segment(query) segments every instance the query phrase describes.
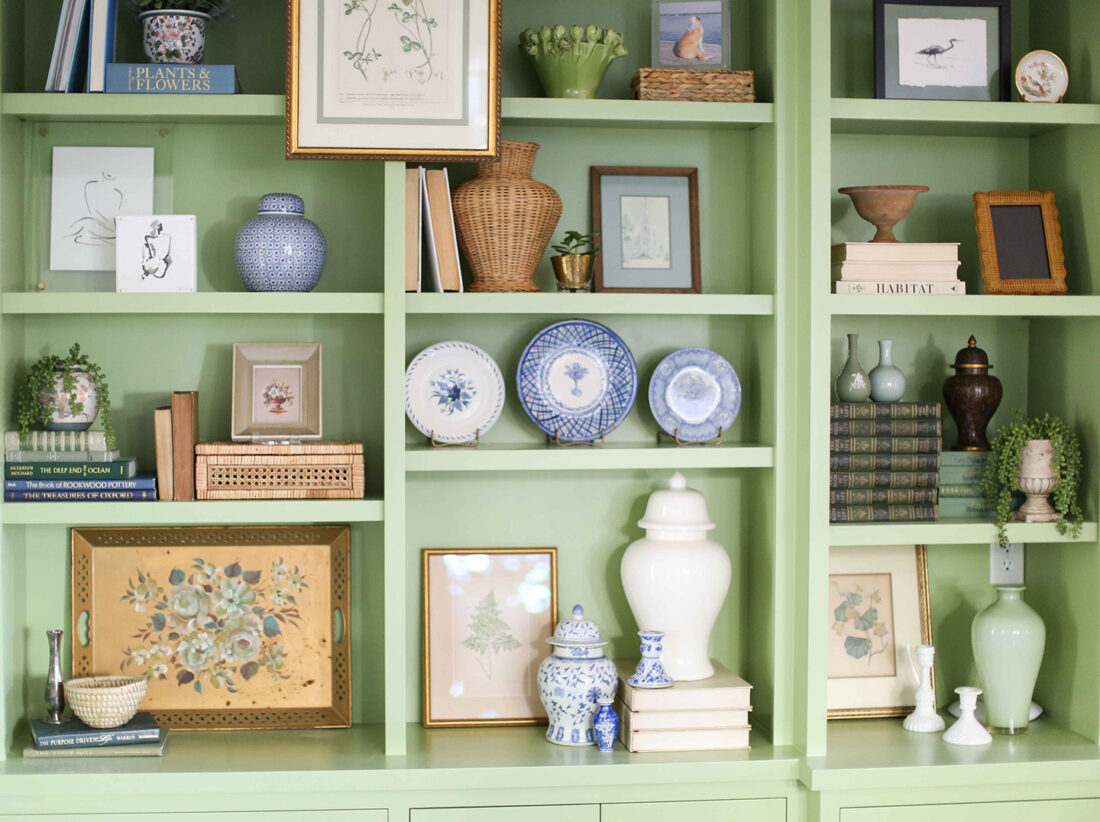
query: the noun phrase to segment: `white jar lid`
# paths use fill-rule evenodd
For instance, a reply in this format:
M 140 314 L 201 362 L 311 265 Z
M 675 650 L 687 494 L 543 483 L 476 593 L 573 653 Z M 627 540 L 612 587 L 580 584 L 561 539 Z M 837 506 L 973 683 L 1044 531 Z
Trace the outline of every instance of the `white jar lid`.
M 597 623 L 585 619 L 583 607 L 578 604 L 573 607 L 572 618 L 560 621 L 553 636 L 547 639 L 548 644 L 557 646 L 587 648 L 600 647 L 607 644 L 608 640 L 602 639 Z
M 705 498 L 700 492 L 688 488 L 686 479 L 682 473 L 676 472 L 670 479 L 668 489 L 657 490 L 650 495 L 644 517 L 638 522 L 639 526 L 646 529 L 676 531 L 706 531 L 714 528 L 715 524 L 710 518 Z

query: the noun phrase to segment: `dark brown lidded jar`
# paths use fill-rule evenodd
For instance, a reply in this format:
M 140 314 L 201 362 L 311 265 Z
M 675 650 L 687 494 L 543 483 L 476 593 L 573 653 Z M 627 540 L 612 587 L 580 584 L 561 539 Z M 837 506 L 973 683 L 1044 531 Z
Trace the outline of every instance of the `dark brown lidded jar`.
M 967 347 L 958 350 L 953 367 L 956 375 L 946 378 L 943 388 L 943 394 L 946 405 L 957 425 L 958 437 L 951 451 L 990 451 L 991 447 L 986 435 L 987 426 L 1001 402 L 1003 391 L 1001 381 L 989 373 L 991 367 L 986 352 L 977 346 L 975 337 L 971 334 Z

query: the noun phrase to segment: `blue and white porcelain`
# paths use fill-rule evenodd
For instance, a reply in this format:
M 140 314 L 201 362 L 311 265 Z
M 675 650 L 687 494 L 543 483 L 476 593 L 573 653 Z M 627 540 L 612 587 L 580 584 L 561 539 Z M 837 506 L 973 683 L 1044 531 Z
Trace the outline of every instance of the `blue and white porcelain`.
M 571 619 L 560 621 L 553 636 L 547 639 L 554 651 L 540 665 L 537 677 L 539 694 L 550 721 L 546 736 L 551 743 L 568 746 L 587 746 L 595 743 L 594 718 L 600 700 L 613 700 L 617 682 L 617 672 L 614 663 L 604 655 L 603 648 L 608 642 L 601 637 L 597 624 L 585 619 L 583 608 L 579 604 L 574 606 Z
M 304 203 L 301 197 L 292 194 L 276 193 L 264 195 L 260 200 L 257 215 L 240 229 L 235 243 L 236 264 L 243 283 L 251 291 L 308 292 L 316 286 L 321 276 L 326 258 L 326 241 L 321 229 L 305 216 Z
M 528 416 L 548 435 L 570 441 L 594 441 L 616 428 L 630 413 L 636 397 L 638 378 L 634 357 L 623 341 L 607 327 L 588 320 L 576 319 L 558 322 L 540 331 L 529 343 L 522 354 L 517 371 L 517 389 L 521 403 Z
M 634 673 L 628 680 L 628 684 L 637 688 L 655 689 L 666 688 L 673 685 L 674 681 L 667 673 L 661 663 L 662 643 L 664 635 L 663 631 L 643 631 L 638 632 L 641 642 L 641 658 Z
M 598 700 L 598 709 L 594 717 L 593 726 L 597 746 L 601 752 L 610 752 L 614 750 L 619 728 L 619 718 L 612 706 L 614 701 L 611 697 Z
M 716 439 L 731 427 L 740 410 L 742 394 L 738 376 L 728 361 L 716 352 L 701 348 L 684 348 L 666 356 L 657 367 L 649 383 L 649 400 L 651 411 L 658 424 L 671 436 L 678 436 L 681 441 L 696 442 Z
M 407 416 L 417 430 L 438 442 L 452 444 L 470 442 L 483 436 L 497 421 L 503 408 L 505 389 L 501 371 L 490 355 L 475 345 L 459 341 L 447 341 L 430 346 L 419 353 L 408 366 L 405 378 L 405 403 Z

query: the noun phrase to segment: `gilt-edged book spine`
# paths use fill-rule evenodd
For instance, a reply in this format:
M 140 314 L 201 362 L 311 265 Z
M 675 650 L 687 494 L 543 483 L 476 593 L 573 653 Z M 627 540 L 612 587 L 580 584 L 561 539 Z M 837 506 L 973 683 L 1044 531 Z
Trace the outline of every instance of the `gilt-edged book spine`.
M 31 480 L 76 479 L 82 480 L 131 479 L 137 475 L 137 466 L 136 459 L 131 458 L 104 462 L 41 462 L 5 463 L 5 480 Z
M 875 488 L 935 488 L 939 480 L 939 474 L 935 472 L 865 471 L 854 471 L 850 472 L 830 472 L 830 489 L 850 488 L 854 489 Z
M 830 506 L 830 522 L 846 523 L 915 521 L 936 521 L 939 517 L 937 505 L 874 505 Z
M 942 425 L 940 419 L 861 419 L 835 420 L 830 423 L 830 434 L 834 436 L 865 437 L 940 437 L 942 433 Z
M 942 498 L 964 498 L 968 497 L 985 498 L 985 492 L 980 483 L 970 484 L 944 484 L 941 477 L 941 483 L 939 486 L 939 493 Z
M 921 419 L 928 418 L 939 419 L 942 415 L 942 407 L 940 403 L 912 403 L 833 403 L 830 408 L 830 415 L 832 420 L 857 419 Z
M 4 491 L 4 501 L 15 502 L 94 502 L 113 501 L 120 502 L 143 501 L 156 501 L 157 493 L 155 489 L 137 489 L 116 491 L 106 490 L 71 491 Z
M 879 505 L 893 506 L 897 505 L 936 504 L 938 491 L 934 488 L 870 488 L 858 489 L 830 489 L 830 505 L 835 507 L 848 506 Z
M 939 453 L 941 446 L 940 437 L 832 437 L 830 441 L 830 453 L 873 454 L 887 453 L 898 454 Z
M 853 472 L 876 471 L 927 472 L 940 470 L 940 454 L 830 454 L 830 471 L 848 471 Z
M 177 391 L 173 392 L 171 409 L 173 454 L 173 498 L 177 501 L 191 501 L 195 499 L 195 447 L 198 441 L 198 391 Z

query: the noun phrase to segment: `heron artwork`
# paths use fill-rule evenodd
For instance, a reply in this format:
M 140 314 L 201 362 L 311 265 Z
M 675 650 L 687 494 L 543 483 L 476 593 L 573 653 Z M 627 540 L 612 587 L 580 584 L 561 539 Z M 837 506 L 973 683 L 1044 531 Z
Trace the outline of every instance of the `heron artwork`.
M 930 66 L 939 67 L 938 60 L 939 56 L 954 48 L 956 43 L 962 41 L 956 38 L 949 38 L 947 47 L 936 43 L 916 52 L 920 55 L 924 55 L 926 60 Z

